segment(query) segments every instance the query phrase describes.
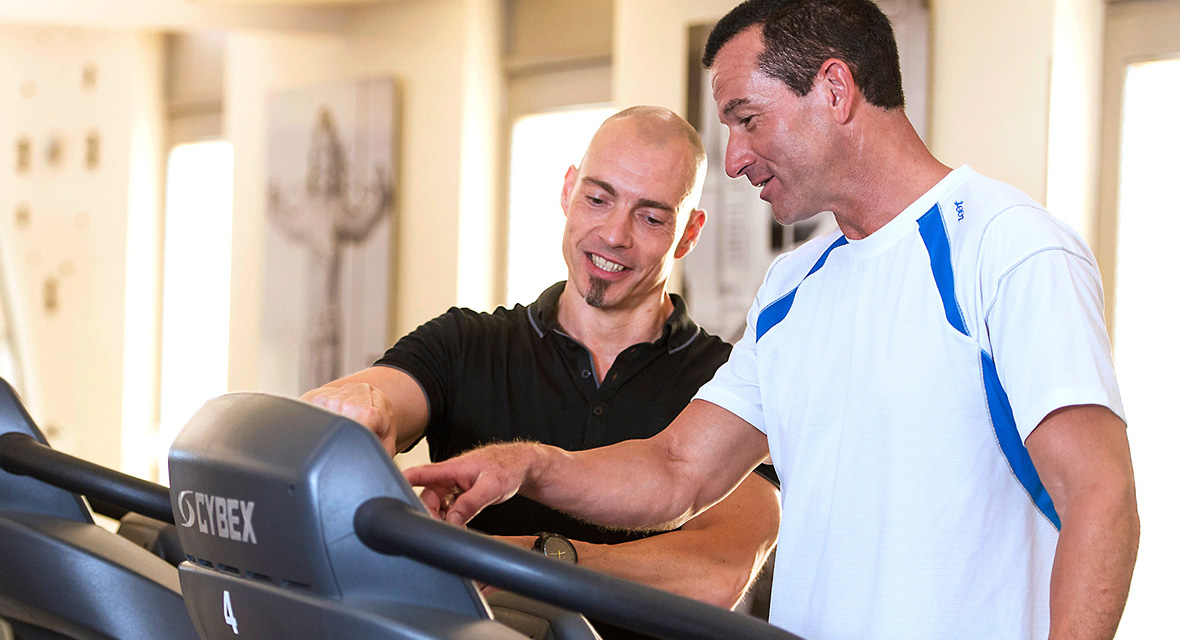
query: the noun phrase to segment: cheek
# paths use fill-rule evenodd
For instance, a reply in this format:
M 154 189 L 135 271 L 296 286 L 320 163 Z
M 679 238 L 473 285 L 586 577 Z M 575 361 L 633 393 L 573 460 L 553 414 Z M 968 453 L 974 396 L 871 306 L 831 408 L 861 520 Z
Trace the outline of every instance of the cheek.
M 675 248 L 671 234 L 662 234 L 657 238 L 653 238 L 651 242 L 647 244 L 645 249 L 646 261 L 652 270 L 659 272 L 667 271 L 675 260 L 673 255 Z
M 572 257 L 576 253 L 577 235 L 575 226 L 568 221 L 564 228 L 562 243 L 562 250 L 567 259 Z

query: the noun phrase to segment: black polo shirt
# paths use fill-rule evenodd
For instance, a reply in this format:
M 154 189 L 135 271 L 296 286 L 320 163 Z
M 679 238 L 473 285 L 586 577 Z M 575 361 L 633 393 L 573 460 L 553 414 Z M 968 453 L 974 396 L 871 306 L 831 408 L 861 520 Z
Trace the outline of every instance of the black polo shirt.
M 429 402 L 430 420 L 425 433 L 432 461 L 447 459 L 481 444 L 527 439 L 571 450 L 591 449 L 625 440 L 647 438 L 666 428 L 729 355 L 731 346 L 697 326 L 689 317 L 683 299 L 673 294 L 674 310 L 666 322 L 662 336 L 654 342 L 634 345 L 621 352 L 599 386 L 588 349 L 556 327 L 557 302 L 565 284 L 560 282 L 546 290 L 534 304 L 507 309 L 500 307 L 490 314 L 454 307 L 398 341 L 376 364 L 402 369 L 419 382 Z M 643 535 L 599 529 L 520 496 L 486 509 L 469 524 L 472 528 L 495 535 L 529 535 L 548 530 L 591 543 L 616 543 L 637 538 Z

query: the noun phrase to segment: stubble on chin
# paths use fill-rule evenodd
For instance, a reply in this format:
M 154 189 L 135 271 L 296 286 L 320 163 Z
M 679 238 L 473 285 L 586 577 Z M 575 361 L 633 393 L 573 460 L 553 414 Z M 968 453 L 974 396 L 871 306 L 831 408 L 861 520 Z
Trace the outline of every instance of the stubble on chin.
M 599 308 L 603 306 L 605 299 L 605 294 L 610 284 L 608 281 L 594 277 L 590 277 L 590 289 L 587 293 L 584 298 L 587 304 L 592 307 Z

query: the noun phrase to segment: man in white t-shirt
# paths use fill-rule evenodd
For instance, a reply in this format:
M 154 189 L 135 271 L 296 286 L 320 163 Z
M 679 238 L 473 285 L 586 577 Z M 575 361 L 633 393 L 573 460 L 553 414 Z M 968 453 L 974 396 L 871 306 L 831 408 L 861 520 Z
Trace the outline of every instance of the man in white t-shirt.
M 887 18 L 870 0 L 751 0 L 734 9 L 714 29 L 704 54 L 721 120 L 730 130 L 725 170 L 758 186 L 780 223 L 789 224 L 830 209 L 840 228 L 775 261 L 749 313 L 746 334 L 725 364 L 670 427 L 654 438 L 575 454 L 533 444 L 502 445 L 406 473 L 431 508 L 451 522 L 463 523 L 484 506 L 518 493 L 592 521 L 624 527 L 673 526 L 719 500 L 768 454 L 782 481 L 783 513 L 770 620 L 809 639 L 864 638 L 1112 638 L 1122 613 L 1135 559 L 1139 527 L 1126 429 L 1103 320 L 1100 280 L 1093 256 L 1077 236 L 1024 194 L 963 167 L 951 171 L 930 154 L 905 116 L 896 48 Z

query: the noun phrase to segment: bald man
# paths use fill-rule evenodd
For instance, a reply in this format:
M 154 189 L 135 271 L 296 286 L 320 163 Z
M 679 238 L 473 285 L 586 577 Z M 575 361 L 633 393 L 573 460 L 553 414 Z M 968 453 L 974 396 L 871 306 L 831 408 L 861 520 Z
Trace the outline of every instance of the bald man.
M 391 454 L 406 450 L 426 436 L 432 460 L 440 461 L 486 443 L 528 440 L 577 451 L 655 435 L 669 424 L 730 354 L 730 346 L 697 326 L 689 317 L 683 300 L 666 289 L 672 265 L 696 246 L 707 216 L 696 208 L 706 168 L 705 153 L 695 129 L 673 112 L 655 107 L 633 107 L 608 118 L 594 136 L 579 167 L 568 168 L 560 198 L 566 218 L 563 245 L 569 280 L 552 286 L 530 305 L 484 313 L 455 307 L 401 339 L 372 367 L 304 394 L 304 399 L 355 419 L 375 431 Z M 780 514 L 777 484 L 753 473 L 727 498 L 674 531 L 661 534 L 602 530 L 520 496 L 490 508 L 470 523 L 470 527 L 591 568 L 729 608 L 739 601 L 775 544 Z M 630 637 L 620 630 L 598 628 L 605 638 Z

